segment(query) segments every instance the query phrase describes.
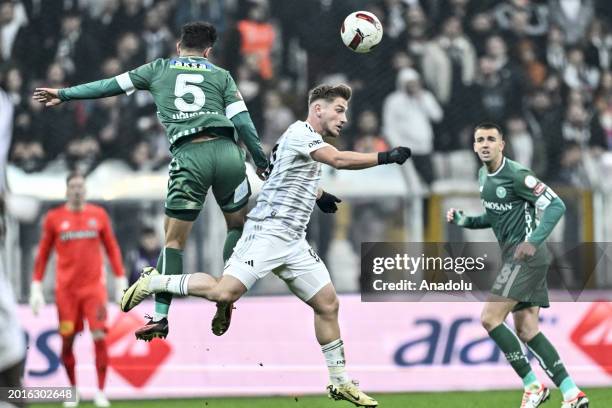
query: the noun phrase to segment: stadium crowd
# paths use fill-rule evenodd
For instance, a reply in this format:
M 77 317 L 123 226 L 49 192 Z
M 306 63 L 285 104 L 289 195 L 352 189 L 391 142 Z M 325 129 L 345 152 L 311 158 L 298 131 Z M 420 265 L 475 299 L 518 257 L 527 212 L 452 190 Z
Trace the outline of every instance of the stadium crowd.
M 201 19 L 215 23 L 220 35 L 212 60 L 232 72 L 267 149 L 295 118 L 304 118 L 303 106 L 308 88 L 320 80 L 348 81 L 355 90 L 350 113 L 350 126 L 339 143 L 360 151 L 378 151 L 397 144 L 412 146 L 416 169 L 427 184 L 441 176 L 432 164 L 432 154 L 471 149 L 471 131 L 475 123 L 490 119 L 504 125 L 511 156 L 532 169 L 545 180 L 583 186 L 589 183 L 588 167 L 602 152 L 612 150 L 612 3 L 604 0 L 496 1 L 440 0 L 308 0 L 0 0 L 0 85 L 14 107 L 13 134 L 8 161 L 27 172 L 50 172 L 77 169 L 88 173 L 104 160 L 114 160 L 127 171 L 161 170 L 169 161 L 166 137 L 156 118 L 153 100 L 145 93 L 62 105 L 55 109 L 45 109 L 30 99 L 35 86 L 62 87 L 120 74 L 154 59 L 174 55 L 177 32 L 185 21 Z M 354 54 L 342 45 L 338 31 L 344 16 L 359 8 L 374 12 L 384 24 L 384 39 L 369 55 Z

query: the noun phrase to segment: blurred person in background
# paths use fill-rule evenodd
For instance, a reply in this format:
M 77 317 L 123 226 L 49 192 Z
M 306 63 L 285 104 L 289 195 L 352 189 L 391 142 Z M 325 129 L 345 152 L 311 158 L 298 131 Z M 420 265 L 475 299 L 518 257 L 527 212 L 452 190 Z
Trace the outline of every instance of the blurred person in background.
M 580 48 L 572 48 L 567 51 L 567 62 L 562 73 L 564 82 L 570 89 L 591 92 L 597 88 L 599 83 L 600 73 L 597 67 L 587 65 L 584 58 L 584 51 Z
M 138 280 L 143 269 L 148 266 L 155 264 L 160 251 L 162 244 L 154 228 L 150 227 L 144 227 L 141 232 L 140 235 L 138 248 L 131 251 L 126 257 L 130 275 L 129 276 L 129 284 L 131 285 Z
M 490 57 L 485 55 L 479 58 L 479 71 L 474 85 L 471 89 L 471 96 L 469 97 L 473 104 L 470 114 L 470 118 L 472 122 L 476 121 L 478 116 L 485 117 L 498 122 L 504 122 L 508 116 L 520 112 L 517 106 L 512 106 L 512 102 L 519 98 L 509 78 L 502 76 L 499 69 L 494 60 Z
M 610 29 L 610 22 L 603 19 L 595 19 L 591 25 L 587 37 L 587 42 L 584 48 L 585 58 L 585 62 L 590 66 L 597 67 L 604 72 L 612 68 L 612 33 Z
M 444 113 L 444 120 L 441 125 L 435 141 L 436 150 L 447 151 L 461 149 L 459 134 L 468 124 L 467 120 L 471 106 L 462 102 L 467 90 L 475 79 L 477 64 L 475 50 L 468 37 L 464 34 L 461 20 L 457 17 L 453 16 L 444 21 L 440 35 L 425 46 L 422 63 L 422 70 L 424 74 L 424 84 L 432 91 L 438 102 L 442 105 Z
M 106 340 L 107 298 L 106 278 L 104 274 L 103 259 L 101 246 L 104 246 L 115 276 L 114 301 L 120 299 L 128 283 L 124 271 L 120 250 L 112 230 L 110 218 L 103 208 L 86 202 L 85 178 L 79 173 L 75 172 L 69 174 L 66 180 L 66 203 L 49 211 L 44 218 L 42 232 L 31 285 L 29 302 L 35 316 L 45 303 L 42 282 L 51 251 L 55 248 L 56 254 L 55 291 L 59 325 L 59 333 L 62 339 L 61 360 L 64 365 L 70 385 L 76 390 L 77 384 L 73 346 L 75 336 L 84 329 L 83 321 L 86 319 L 94 342 L 96 371 L 98 388 L 94 396 L 94 404 L 98 407 L 108 407 L 110 404 L 104 393 L 108 360 Z M 78 392 L 74 402 L 66 401 L 63 406 L 78 406 Z
M 263 147 L 266 152 L 270 152 L 279 135 L 292 123 L 295 121 L 295 114 L 283 102 L 281 94 L 276 89 L 272 89 L 265 92 L 264 99 L 263 118 L 264 122 L 262 136 L 261 138 Z
M 564 33 L 564 40 L 566 45 L 573 46 L 578 45 L 585 37 L 588 29 L 595 15 L 594 0 L 549 0 L 548 4 L 549 12 L 549 17 L 551 24 L 559 27 Z
M 62 19 L 60 35 L 56 40 L 55 45 L 54 62 L 60 65 L 70 82 L 81 82 L 89 79 L 96 74 L 96 70 L 91 67 L 98 67 L 100 62 L 97 41 L 90 35 L 88 26 L 83 23 L 83 15 L 79 12 L 70 12 L 65 14 Z
M 175 39 L 166 24 L 165 25 L 164 17 L 160 12 L 160 7 L 153 7 L 146 12 L 144 27 L 142 34 L 144 50 L 145 50 L 145 59 L 148 61 L 167 56 L 173 51 L 171 42 Z
M 223 213 L 228 228 L 223 253 L 224 262 L 229 258 L 242 233 L 251 189 L 246 173 L 243 152 L 237 144 L 236 134 L 249 150 L 257 167 L 257 175 L 263 180 L 268 163 L 246 105 L 230 73 L 211 63 L 208 58 L 217 39 L 216 29 L 208 22 L 193 22 L 182 26 L 180 39 L 176 46 L 178 57 L 167 59 L 158 59 L 115 77 L 67 88 L 36 88 L 33 98 L 49 108 L 70 100 L 94 99 L 124 94 L 130 95 L 138 89 L 149 91 L 157 108 L 159 121 L 163 124 L 173 157 L 169 167 L 169 178 L 164 217 L 165 242 L 157 263 L 158 269 L 169 275 L 181 275 L 183 271 L 183 252 L 193 224 L 202 209 L 210 188 Z M 136 337 L 145 341 L 167 337 L 169 332 L 168 313 L 172 299 L 171 294 L 161 294 L 156 297 L 154 314 L 144 326 L 136 331 Z M 232 311 L 219 306 L 214 319 L 222 319 Z
M 532 135 L 528 132 L 526 124 L 523 118 L 517 116 L 513 116 L 508 119 L 506 123 L 506 142 L 507 155 L 517 162 L 526 167 L 532 168 L 535 147 Z
M 431 160 L 434 138 L 433 123 L 439 122 L 443 117 L 442 109 L 432 93 L 422 87 L 419 73 L 411 68 L 405 68 L 399 71 L 397 78 L 396 90 L 386 98 L 383 107 L 383 132 L 390 145 L 411 145 L 413 165 L 428 187 L 434 179 L 433 165 Z
M 360 113 L 357 119 L 357 131 L 353 141 L 353 150 L 363 153 L 380 152 L 388 150 L 389 146 L 380 132 L 380 121 L 378 116 L 375 111 L 368 109 Z

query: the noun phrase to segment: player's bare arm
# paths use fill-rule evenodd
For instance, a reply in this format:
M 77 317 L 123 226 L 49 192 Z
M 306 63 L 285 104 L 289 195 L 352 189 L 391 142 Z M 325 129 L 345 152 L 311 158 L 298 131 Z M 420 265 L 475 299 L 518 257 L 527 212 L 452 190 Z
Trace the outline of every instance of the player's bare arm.
M 401 165 L 410 157 L 411 153 L 410 149 L 406 147 L 398 147 L 386 152 L 376 153 L 362 153 L 350 151 L 340 151 L 332 146 L 326 146 L 311 153 L 311 157 L 316 161 L 329 165 L 337 169 L 341 169 L 356 170 L 368 168 L 383 164 L 387 164 L 396 163 Z

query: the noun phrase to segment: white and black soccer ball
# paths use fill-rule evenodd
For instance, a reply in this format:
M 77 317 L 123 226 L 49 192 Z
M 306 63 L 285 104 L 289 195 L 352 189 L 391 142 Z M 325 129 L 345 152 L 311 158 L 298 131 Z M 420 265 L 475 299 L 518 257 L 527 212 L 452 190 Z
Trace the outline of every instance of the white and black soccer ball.
M 345 18 L 341 28 L 341 36 L 342 40 L 347 47 L 353 51 L 359 53 L 366 53 L 371 51 L 374 47 L 380 43 L 383 33 L 383 28 L 378 18 L 372 13 L 365 11 L 358 11 L 352 13 Z

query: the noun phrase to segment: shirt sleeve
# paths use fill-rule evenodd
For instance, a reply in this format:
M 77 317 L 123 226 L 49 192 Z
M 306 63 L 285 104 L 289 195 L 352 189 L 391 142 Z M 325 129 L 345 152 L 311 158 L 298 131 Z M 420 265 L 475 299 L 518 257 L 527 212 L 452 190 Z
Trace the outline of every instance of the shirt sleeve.
M 296 137 L 293 141 L 292 146 L 299 154 L 310 157 L 311 153 L 319 149 L 324 147 L 329 146 L 323 139 L 321 135 L 315 132 L 308 131 L 299 137 Z
M 53 246 L 56 238 L 53 226 L 53 220 L 48 212 L 43 222 L 43 229 L 34 266 L 33 281 L 42 281 L 45 271 L 51 249 Z
M 120 277 L 125 275 L 121 253 L 112 229 L 109 217 L 103 209 L 101 215 L 102 226 L 101 237 L 115 276 Z
M 539 220 L 539 223 L 528 238 L 528 241 L 536 245 L 543 243 L 550 234 L 558 222 L 565 212 L 565 206 L 563 202 L 552 189 L 542 182 L 529 170 L 519 171 L 514 183 L 514 188 L 517 195 L 535 206 L 536 210 L 536 216 Z
M 136 90 L 149 90 L 157 74 L 162 68 L 163 59 L 160 58 L 115 77 L 117 81 L 125 93 L 129 95 Z
M 237 114 L 248 110 L 244 101 L 233 78 L 228 72 L 227 74 L 225 87 L 223 96 L 225 107 L 225 114 L 228 119 L 232 119 Z

